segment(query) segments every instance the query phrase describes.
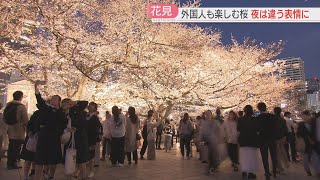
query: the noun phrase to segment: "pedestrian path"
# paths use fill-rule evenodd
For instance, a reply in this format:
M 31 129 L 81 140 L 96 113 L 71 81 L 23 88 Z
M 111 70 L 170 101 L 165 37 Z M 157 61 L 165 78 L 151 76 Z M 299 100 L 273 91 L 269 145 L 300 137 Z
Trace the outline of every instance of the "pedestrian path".
M 221 166 L 218 173 L 209 176 L 205 173 L 206 169 L 206 165 L 197 160 L 195 157 L 190 160 L 181 160 L 177 147 L 167 154 L 164 150 L 157 150 L 157 160 L 153 161 L 144 160 L 140 160 L 138 165 L 130 165 L 130 167 L 126 161 L 124 167 L 120 168 L 116 167 L 111 167 L 110 161 L 100 162 L 100 167 L 96 168 L 96 174 L 93 180 L 183 180 L 207 180 L 211 179 L 224 180 L 237 180 L 241 179 L 241 172 L 233 172 L 229 161 L 224 162 Z M 276 180 L 289 180 L 297 179 L 312 180 L 317 178 L 313 177 L 307 177 L 303 169 L 303 163 L 299 163 L 297 164 L 292 164 L 286 175 L 280 175 Z M 22 169 L 8 171 L 5 164 L 6 160 L 4 157 L 0 165 L 0 180 L 20 180 L 20 174 L 22 177 Z M 63 166 L 59 164 L 55 179 L 58 180 L 65 180 L 69 179 L 63 174 Z M 264 179 L 262 168 L 262 164 L 261 163 L 258 179 Z

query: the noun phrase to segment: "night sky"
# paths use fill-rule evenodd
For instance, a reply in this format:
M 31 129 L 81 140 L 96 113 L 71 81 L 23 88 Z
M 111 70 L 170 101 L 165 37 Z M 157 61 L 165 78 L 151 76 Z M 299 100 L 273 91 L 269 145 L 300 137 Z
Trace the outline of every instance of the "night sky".
M 233 34 L 240 42 L 245 37 L 250 37 L 260 42 L 268 43 L 269 42 L 278 42 L 280 39 L 286 42 L 284 51 L 277 58 L 292 57 L 301 57 L 305 62 L 306 77 L 320 77 L 320 23 L 273 23 L 258 23 L 254 24 L 244 23 L 206 23 L 204 24 L 196 24 L 205 27 L 213 27 L 223 32 L 223 43 L 230 43 L 230 35 Z M 202 0 L 202 4 L 201 7 L 320 7 L 320 0 Z

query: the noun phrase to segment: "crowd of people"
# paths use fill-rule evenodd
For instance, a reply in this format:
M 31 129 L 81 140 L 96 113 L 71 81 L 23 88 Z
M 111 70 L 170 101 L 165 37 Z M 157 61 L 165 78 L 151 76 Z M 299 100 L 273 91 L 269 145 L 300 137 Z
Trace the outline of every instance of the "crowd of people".
M 320 178 L 320 163 L 319 159 L 320 155 L 319 147 L 320 143 L 320 113 L 314 113 L 312 114 L 308 111 L 301 112 L 300 116 L 303 120 L 299 122 L 293 121 L 291 113 L 287 112 L 282 113 L 281 107 L 275 107 L 272 113 L 267 112 L 267 107 L 265 103 L 259 103 L 257 106 L 258 111 L 255 111 L 251 105 L 246 105 L 242 111 L 236 112 L 232 110 L 226 114 L 226 121 L 221 114 L 220 109 L 217 109 L 215 118 L 211 111 L 204 112 L 202 116 L 197 116 L 195 139 L 197 149 L 200 153 L 200 159 L 204 162 L 208 161 L 209 167 L 208 173 L 215 173 L 219 166 L 226 158 L 224 152 L 227 151 L 234 171 L 241 171 L 243 179 L 256 179 L 258 170 L 260 157 L 265 171 L 265 175 L 268 180 L 272 177 L 276 178 L 278 174 L 284 174 L 285 170 L 289 168 L 290 162 L 297 163 L 302 159 L 307 176 L 312 176 L 311 170 L 309 165 L 312 164 L 317 178 Z M 271 156 L 272 170 L 270 170 L 269 161 L 269 155 Z M 300 152 L 300 158 L 297 157 Z
M 238 112 L 231 110 L 223 114 L 218 107 L 214 113 L 208 109 L 194 119 L 188 113 L 184 113 L 180 120 L 176 124 L 172 119 L 162 118 L 155 110 L 148 110 L 146 120 L 140 120 L 134 107 L 129 107 L 125 114 L 117 105 L 112 107 L 111 112 L 106 112 L 104 121 L 99 117 L 98 106 L 95 102 L 81 101 L 74 101 L 67 98 L 62 100 L 60 96 L 55 95 L 46 100 L 43 99 L 38 88 L 40 82 L 36 81 L 35 88 L 38 110 L 29 118 L 25 107 L 21 102 L 24 94 L 20 91 L 13 92 L 13 101 L 8 103 L 0 117 L 0 159 L 2 155 L 2 142 L 4 134 L 8 133 L 9 143 L 7 154 L 7 166 L 8 170 L 21 168 L 17 163 L 20 158 L 24 160 L 23 172 L 25 180 L 32 176 L 34 180 L 47 179 L 54 179 L 57 164 L 64 164 L 68 176 L 85 179 L 94 177 L 94 167 L 99 166 L 99 160 L 103 161 L 110 160 L 113 167 L 123 167 L 126 158 L 129 165 L 138 163 L 138 159 L 144 160 L 147 152 L 147 160 L 156 160 L 156 149 L 161 149 L 162 141 L 165 152 L 170 152 L 174 143 L 174 137 L 178 137 L 180 144 L 181 159 L 189 159 L 193 158 L 192 144 L 194 144 L 199 156 L 199 160 L 208 165 L 208 174 L 216 173 L 220 165 L 229 157 L 232 167 L 235 172 L 241 171 L 243 179 L 256 179 L 261 156 L 266 178 L 277 177 L 277 175 L 285 172 L 290 165 L 290 161 L 296 163 L 302 160 L 307 175 L 312 176 L 313 174 L 309 166 L 311 161 L 316 175 L 320 179 L 320 114 L 312 114 L 308 111 L 300 112 L 301 122 L 293 121 L 291 112 L 282 112 L 281 107 L 275 107 L 272 113 L 269 112 L 265 103 L 258 103 L 256 112 L 250 104 Z M 67 156 L 73 152 L 76 166 L 75 170 L 69 167 L 71 159 Z M 271 158 L 272 168 L 270 171 L 269 160 L 269 154 Z M 138 157 L 138 150 L 141 144 L 140 157 Z M 100 153 L 100 145 L 102 145 L 102 153 Z

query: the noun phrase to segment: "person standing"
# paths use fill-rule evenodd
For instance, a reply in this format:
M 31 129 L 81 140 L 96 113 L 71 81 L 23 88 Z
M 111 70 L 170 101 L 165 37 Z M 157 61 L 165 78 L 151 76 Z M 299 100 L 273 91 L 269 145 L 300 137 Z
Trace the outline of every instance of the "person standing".
M 67 115 L 71 120 L 71 128 L 67 128 L 68 131 L 75 134 L 74 135 L 76 152 L 76 163 L 79 169 L 79 170 L 75 172 L 75 176 L 79 176 L 80 173 L 80 179 L 82 180 L 87 178 L 87 169 L 86 165 L 90 158 L 88 139 L 87 125 L 86 121 L 87 113 L 85 110 L 87 107 L 89 102 L 87 101 L 71 101 L 71 106 Z
M 237 126 L 238 121 L 238 117 L 236 113 L 234 111 L 230 111 L 228 114 L 228 117 L 226 122 L 225 123 L 226 132 L 227 140 L 227 146 L 228 152 L 230 159 L 232 162 L 232 166 L 234 169 L 234 171 L 238 171 L 239 159 L 238 137 Z
M 61 97 L 57 95 L 52 96 L 48 102 L 48 103 L 43 99 L 38 89 L 39 81 L 35 82 L 35 93 L 40 114 L 39 120 L 36 124 L 36 131 L 38 134 L 38 139 L 35 156 L 35 162 L 36 166 L 35 171 L 35 180 L 40 180 L 44 169 L 46 178 L 50 179 L 54 179 L 56 169 L 56 165 L 62 163 L 61 136 L 65 130 L 67 120 L 64 112 L 60 107 Z
M 109 133 L 108 129 L 109 130 L 108 124 L 109 125 L 108 121 L 110 120 L 111 116 L 110 112 L 108 111 L 106 111 L 106 118 L 104 122 L 103 120 L 103 135 L 102 148 L 103 146 L 102 152 L 102 156 L 101 160 L 104 161 L 105 161 L 106 157 L 110 158 L 111 146 L 111 140 L 109 137 L 108 139 L 110 131 Z
M 97 111 L 98 106 L 96 103 L 92 102 L 90 102 L 87 108 L 89 112 L 88 113 L 86 117 L 86 125 L 88 138 L 89 156 L 89 168 L 90 174 L 89 172 L 88 178 L 93 178 L 94 176 L 94 165 L 95 149 L 96 143 L 100 141 L 99 137 L 101 132 L 101 125 L 98 117 L 96 113 Z
M 24 141 L 26 134 L 26 129 L 27 123 L 29 119 L 28 118 L 27 110 L 26 108 L 21 102 L 23 98 L 23 92 L 19 91 L 17 91 L 13 93 L 13 101 L 12 101 L 7 104 L 3 114 L 4 122 L 7 123 L 8 127 L 8 134 L 9 142 L 8 153 L 7 166 L 8 170 L 17 169 L 22 168 L 16 164 L 19 157 L 22 145 Z
M 126 125 L 125 144 L 125 150 L 126 148 L 127 157 L 129 165 L 131 165 L 131 155 L 133 155 L 133 159 L 135 162 L 135 164 L 138 164 L 138 157 L 137 153 L 138 145 L 138 141 L 137 137 L 139 132 L 140 126 L 140 121 L 137 115 L 136 116 L 135 108 L 133 107 L 129 107 L 128 112 L 128 114 L 126 118 Z
M 111 161 L 113 166 L 122 167 L 124 163 L 124 156 L 125 152 L 124 152 L 126 125 L 126 121 L 125 116 L 121 113 L 119 108 L 117 106 L 113 106 L 112 109 L 112 115 L 110 121 L 108 121 L 109 125 L 109 130 L 111 137 Z
M 319 161 L 319 154 L 315 151 L 314 146 L 314 141 L 313 124 L 315 120 L 316 119 L 313 119 L 309 111 L 303 111 L 300 115 L 304 122 L 300 122 L 298 126 L 297 133 L 297 137 L 303 139 L 305 146 L 304 150 L 305 149 L 303 158 L 304 162 L 304 168 L 308 176 L 312 176 L 311 170 L 309 165 L 311 160 L 316 173 L 319 173 L 319 169 L 318 165 Z
M 259 121 L 253 116 L 254 112 L 252 106 L 248 105 L 247 104 L 244 108 L 244 116 L 240 117 L 238 121 L 237 128 L 238 134 L 239 132 L 239 137 L 238 139 L 240 147 L 240 154 L 239 152 L 240 160 L 240 164 L 242 175 L 243 178 L 256 179 L 256 172 L 257 174 L 259 164 L 258 159 L 258 152 L 260 144 L 260 139 L 259 135 L 260 127 Z
M 99 134 L 95 147 L 95 152 L 94 163 L 94 167 L 99 167 L 100 162 L 101 150 L 101 143 L 103 138 L 102 135 L 103 137 L 103 132 L 102 119 L 99 115 L 99 111 L 95 111 L 97 112 L 95 113 L 99 120 L 99 130 L 98 128 Z
M 219 122 L 215 120 L 210 110 L 208 110 L 204 112 L 203 117 L 204 115 L 203 122 L 201 123 L 199 139 L 202 144 L 206 144 L 208 149 L 207 153 L 208 161 L 208 173 L 213 173 L 217 170 L 220 163 L 220 156 L 219 152 L 218 145 L 220 142 L 221 135 Z
M 289 162 L 291 159 L 294 162 L 298 162 L 297 157 L 296 144 L 295 129 L 297 129 L 297 124 L 295 123 L 294 122 L 291 117 L 291 113 L 289 112 L 285 112 L 284 114 L 284 118 L 286 121 L 287 128 L 288 130 L 287 138 L 287 142 L 285 146 L 286 151 Z M 290 155 L 289 151 L 289 147 L 290 147 L 291 155 Z
M 277 135 L 276 141 L 277 149 L 277 168 L 279 173 L 285 172 L 284 171 L 284 167 L 287 168 L 289 167 L 289 163 L 287 157 L 286 150 L 285 152 L 286 137 L 288 133 L 288 131 L 285 119 L 283 117 L 282 119 L 281 113 L 282 111 L 280 107 L 275 107 L 274 110 L 274 114 L 276 118 L 277 130 L 277 132 L 275 132 Z
M 25 161 L 24 164 L 24 179 L 27 180 L 28 178 L 29 177 L 34 175 L 35 173 L 35 169 L 32 169 L 29 176 L 28 174 L 32 164 L 34 164 L 34 160 L 35 152 L 32 152 L 27 149 L 27 143 L 29 139 L 37 135 L 36 133 L 35 126 L 36 123 L 39 122 L 40 112 L 39 110 L 36 110 L 32 115 L 30 118 L 29 122 L 28 120 L 27 131 L 27 135 L 25 139 L 25 142 L 22 149 L 20 157 Z
M 1 103 L 0 104 L 0 161 L 1 163 L 1 158 L 2 158 L 4 154 L 3 147 L 3 143 L 4 135 L 6 134 L 8 126 L 7 128 L 7 126 L 5 122 L 4 123 L 3 114 L 1 111 L 3 107 Z
M 142 147 L 140 151 L 140 159 L 143 160 L 144 160 L 144 157 L 143 157 L 145 153 L 148 146 L 148 142 L 147 138 L 148 136 L 147 123 L 148 121 L 152 121 L 152 118 L 154 114 L 154 111 L 153 110 L 149 110 L 147 115 L 147 119 L 142 123 L 142 133 L 143 143 Z
M 190 144 L 193 131 L 193 126 L 188 113 L 185 113 L 182 120 L 181 120 L 179 125 L 180 139 L 180 146 L 182 158 L 183 160 L 185 156 L 185 147 L 187 152 L 186 153 L 187 159 L 190 159 L 190 154 L 191 144 Z
M 148 142 L 147 159 L 150 160 L 154 160 L 156 159 L 155 142 L 156 135 L 155 132 L 155 128 L 159 126 L 162 122 L 162 120 L 161 122 L 157 113 L 153 113 L 152 109 L 150 113 L 154 115 L 152 117 L 148 119 L 147 124 L 147 138 Z M 155 118 L 156 122 L 153 121 Z M 147 113 L 149 114 L 149 112 Z
M 267 112 L 267 107 L 265 103 L 261 102 L 262 103 L 258 103 L 257 107 L 260 113 L 257 117 L 258 120 L 260 124 L 261 145 L 260 149 L 266 177 L 267 179 L 271 177 L 272 175 L 269 168 L 269 163 L 268 152 L 270 152 L 272 162 L 273 172 L 273 176 L 276 177 L 277 175 L 276 169 L 277 165 L 277 149 L 276 142 L 277 130 L 276 120 L 275 116 Z
M 157 127 L 156 134 L 156 145 L 157 149 L 161 150 L 162 148 L 161 147 L 161 143 L 163 131 L 163 124 L 161 124 Z
M 172 128 L 172 137 L 171 144 L 171 148 L 173 148 L 174 141 L 174 137 L 175 137 L 177 133 L 176 132 L 176 126 L 173 119 L 171 119 L 170 122 L 170 124 Z
M 200 142 L 199 134 L 200 132 L 201 122 L 203 121 L 201 116 L 197 116 L 196 119 L 195 126 L 194 137 L 194 141 L 196 148 L 196 150 L 199 154 L 199 160 L 201 159 L 200 156 L 200 147 L 201 149 Z
M 172 127 L 169 120 L 168 119 L 165 121 L 164 132 L 164 137 L 165 135 L 164 144 L 165 152 L 167 152 L 171 150 L 172 144 L 171 145 L 172 137 Z

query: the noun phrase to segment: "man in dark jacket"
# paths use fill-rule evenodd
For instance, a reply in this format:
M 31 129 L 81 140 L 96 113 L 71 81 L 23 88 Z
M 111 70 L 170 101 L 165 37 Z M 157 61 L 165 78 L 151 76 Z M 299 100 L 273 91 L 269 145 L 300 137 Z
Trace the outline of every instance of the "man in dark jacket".
M 277 125 L 275 116 L 267 112 L 267 107 L 265 103 L 258 103 L 257 107 L 260 113 L 257 117 L 258 120 L 260 124 L 261 148 L 260 146 L 260 149 L 262 158 L 265 171 L 265 175 L 267 179 L 271 177 L 272 174 L 270 173 L 268 156 L 268 152 L 269 150 L 271 156 L 273 169 L 273 176 L 276 177 L 277 157 L 276 149 L 276 145 L 277 133 Z

